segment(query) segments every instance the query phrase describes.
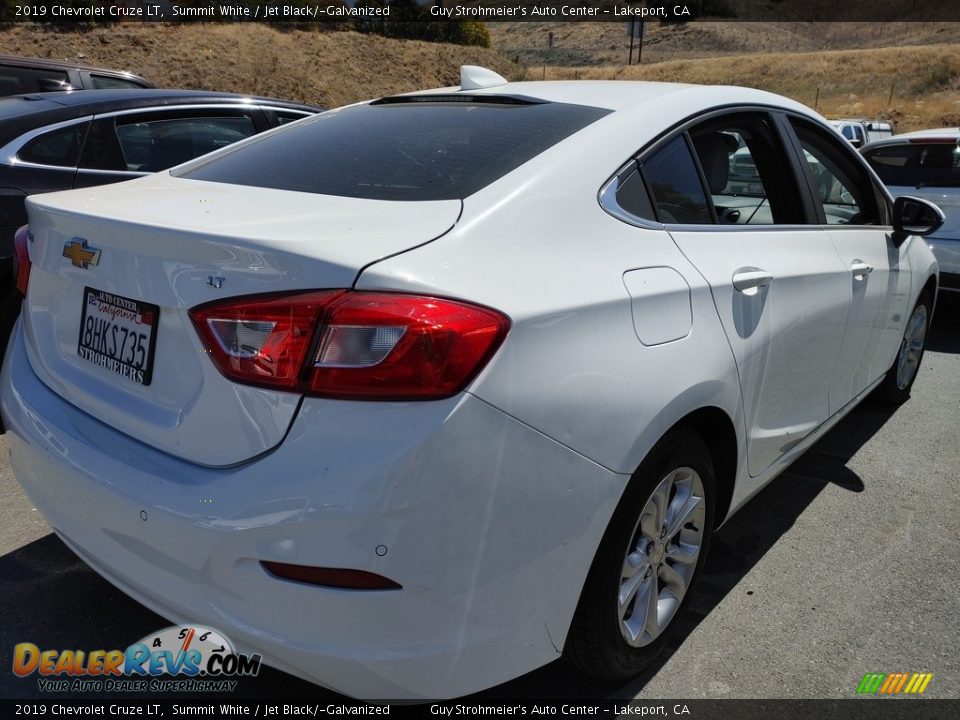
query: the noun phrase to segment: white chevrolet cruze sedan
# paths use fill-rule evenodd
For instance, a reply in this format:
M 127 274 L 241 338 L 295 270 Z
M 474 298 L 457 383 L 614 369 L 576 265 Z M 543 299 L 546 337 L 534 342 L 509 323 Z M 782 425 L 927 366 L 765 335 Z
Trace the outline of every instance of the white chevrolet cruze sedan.
M 937 286 L 937 262 L 920 236 L 937 229 L 943 214 L 923 200 L 890 197 L 863 159 L 816 114 L 789 99 L 750 89 L 649 83 L 507 82 L 487 70 L 464 68 L 461 87 L 377 100 L 302 120 L 163 173 L 117 185 L 30 197 L 29 228 L 18 233 L 18 282 L 25 306 L 2 369 L 2 409 L 15 476 L 64 542 L 111 583 L 170 620 L 209 625 L 278 668 L 359 698 L 449 698 L 495 685 L 563 656 L 596 677 L 618 681 L 635 675 L 663 649 L 701 571 L 712 531 L 874 389 L 892 402 L 906 401 L 920 362 Z M 756 170 L 731 188 L 733 156 Z

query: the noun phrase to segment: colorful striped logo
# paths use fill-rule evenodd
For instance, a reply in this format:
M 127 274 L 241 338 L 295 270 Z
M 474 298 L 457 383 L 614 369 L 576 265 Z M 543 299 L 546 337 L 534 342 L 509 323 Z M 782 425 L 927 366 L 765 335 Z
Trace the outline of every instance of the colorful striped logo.
M 859 694 L 879 694 L 883 695 L 904 694 L 923 694 L 933 678 L 933 673 L 907 673 L 866 673 L 855 691 Z

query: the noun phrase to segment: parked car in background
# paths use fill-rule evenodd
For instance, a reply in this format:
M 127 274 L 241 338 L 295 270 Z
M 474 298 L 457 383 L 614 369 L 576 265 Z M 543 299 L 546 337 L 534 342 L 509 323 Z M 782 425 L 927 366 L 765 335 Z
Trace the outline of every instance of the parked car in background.
M 853 147 L 858 148 L 862 147 L 867 141 L 867 130 L 865 125 L 862 121 L 856 120 L 834 120 L 829 122 Z
M 940 268 L 940 290 L 960 292 L 960 129 L 955 127 L 919 131 L 901 134 L 866 146 L 862 150 L 862 154 L 894 195 L 910 195 L 927 199 L 941 208 L 946 218 L 943 226 L 926 239 L 938 261 Z
M 895 133 L 894 124 L 890 121 L 855 119 L 830 120 L 834 128 L 856 148 L 860 148 L 867 143 L 887 138 Z
M 16 236 L 24 309 L 0 374 L 0 402 L 14 475 L 60 537 L 106 579 L 163 616 L 217 626 L 242 650 L 341 693 L 377 699 L 450 698 L 480 691 L 564 656 L 583 671 L 610 682 L 636 677 L 670 643 L 705 563 L 712 532 L 875 389 L 890 403 L 905 403 L 920 365 L 937 282 L 936 260 L 920 238 L 943 221 L 939 209 L 921 199 L 892 199 L 863 160 L 821 117 L 795 101 L 758 90 L 640 82 L 509 82 L 486 69 L 463 68 L 460 88 L 386 98 L 331 111 L 175 168 L 116 186 L 28 197 L 29 226 Z M 746 197 L 728 193 L 732 154 L 745 147 L 759 187 Z M 830 192 L 820 197 L 814 172 L 830 174 Z
M 126 180 L 165 169 L 269 129 L 318 112 L 321 108 L 282 100 L 202 91 L 146 89 L 134 93 L 124 90 L 92 90 L 25 95 L 0 98 L 0 347 L 2 351 L 19 304 L 12 283 L 13 235 L 26 222 L 25 198 L 31 194 L 100 185 Z
M 873 142 L 887 138 L 896 134 L 895 123 L 892 121 L 870 120 L 864 121 L 867 131 L 867 142 Z
M 90 89 L 134 89 L 151 88 L 156 87 L 147 80 L 130 72 L 99 68 L 63 61 L 0 55 L 0 96 L 52 91 Z

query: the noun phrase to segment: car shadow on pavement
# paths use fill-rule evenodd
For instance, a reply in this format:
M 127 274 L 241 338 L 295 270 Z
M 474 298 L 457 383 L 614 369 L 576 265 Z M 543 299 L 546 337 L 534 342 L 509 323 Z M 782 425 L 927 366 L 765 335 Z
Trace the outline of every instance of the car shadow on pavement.
M 932 324 L 927 340 L 926 349 L 931 351 L 955 354 L 960 354 L 960 293 L 941 292 L 938 296 Z
M 81 649 L 86 652 L 96 649 L 122 649 L 171 623 L 133 600 L 104 580 L 75 555 L 57 536 L 51 533 L 0 558 L 0 606 L 3 612 L 3 621 L 0 625 L 0 699 L 46 698 L 51 699 L 108 697 L 114 699 L 132 696 L 128 694 L 64 693 L 39 693 L 36 675 L 21 680 L 11 672 L 14 645 L 28 641 L 43 649 Z M 277 670 L 264 667 L 256 678 L 242 678 L 231 698 L 343 699 L 339 695 Z M 178 693 L 175 697 L 213 701 L 226 698 Z

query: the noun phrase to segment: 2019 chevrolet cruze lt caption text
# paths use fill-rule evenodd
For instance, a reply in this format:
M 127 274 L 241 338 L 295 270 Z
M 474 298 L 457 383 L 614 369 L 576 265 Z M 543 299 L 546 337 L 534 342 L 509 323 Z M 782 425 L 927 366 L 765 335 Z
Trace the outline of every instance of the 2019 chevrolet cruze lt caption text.
M 2 372 L 2 409 L 15 475 L 64 542 L 108 580 L 165 617 L 218 627 L 243 651 L 257 650 L 270 665 L 362 698 L 445 698 L 475 692 L 565 656 L 583 670 L 609 681 L 631 677 L 663 649 L 700 573 L 713 530 L 873 389 L 895 403 L 906 400 L 919 365 L 936 292 L 937 264 L 920 235 L 935 230 L 943 214 L 921 199 L 891 199 L 863 159 L 818 116 L 796 102 L 756 90 L 653 83 L 506 82 L 487 70 L 464 68 L 460 87 L 384 99 L 325 113 L 234 145 L 169 171 L 112 186 L 30 197 L 29 226 L 17 235 L 17 279 L 26 301 Z M 729 188 L 731 157 L 750 155 L 757 180 Z

